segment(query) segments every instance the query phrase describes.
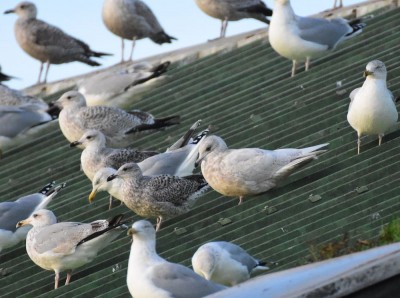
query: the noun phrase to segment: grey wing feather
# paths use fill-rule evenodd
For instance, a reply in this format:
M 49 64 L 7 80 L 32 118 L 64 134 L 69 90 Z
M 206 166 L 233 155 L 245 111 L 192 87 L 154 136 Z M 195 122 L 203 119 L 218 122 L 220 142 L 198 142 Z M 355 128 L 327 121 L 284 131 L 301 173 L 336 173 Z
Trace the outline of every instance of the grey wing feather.
M 65 252 L 70 252 L 69 248 L 74 248 L 80 241 L 94 232 L 90 224 L 79 223 L 75 222 L 62 222 L 60 223 L 54 224 L 46 227 L 35 236 L 35 240 L 34 246 L 35 250 L 39 253 L 44 253 L 46 252 L 65 245 Z
M 37 194 L 26 196 L 24 200 L 20 201 L 22 198 L 14 202 L 6 202 L 0 203 L 0 229 L 12 231 L 16 231 L 16 224 L 21 220 L 28 218 L 35 209 L 38 204 L 42 201 L 43 195 Z
M 85 53 L 90 48 L 85 43 L 65 33 L 65 32 L 58 28 L 40 20 L 35 19 L 30 23 L 29 31 L 31 36 L 31 40 L 36 44 L 42 46 L 51 47 L 51 46 L 55 47 L 69 50 L 76 49 L 78 53 L 83 51 L 84 49 Z
M 135 6 L 137 14 L 143 17 L 148 25 L 152 30 L 155 34 L 156 33 L 163 31 L 163 30 L 160 24 L 154 14 L 151 10 L 144 2 L 140 1 L 135 1 Z
M 227 242 L 218 242 L 218 244 L 230 253 L 232 259 L 233 259 L 247 267 L 249 272 L 250 272 L 256 267 L 258 262 L 243 249 L 240 247 L 231 243 Z
M 318 18 L 313 18 L 297 17 L 297 21 L 299 29 L 299 36 L 303 39 L 308 41 L 317 43 L 321 45 L 326 45 L 329 49 L 333 49 L 340 40 L 348 33 L 352 31 L 351 27 L 348 24 L 344 19 L 335 19 L 329 20 Z
M 355 89 L 350 93 L 349 98 L 350 96 L 350 103 L 349 108 L 350 108 L 356 95 L 359 91 L 361 88 L 362 87 L 360 87 Z
M 155 266 L 152 268 L 151 277 L 151 281 L 155 286 L 163 289 L 171 293 L 173 297 L 177 298 L 190 297 L 194 298 L 203 297 L 226 288 L 222 286 L 206 280 L 198 275 L 188 268 L 181 265 L 166 262 Z
M 150 151 L 140 151 L 127 149 L 123 149 L 121 150 L 117 150 L 113 152 L 106 156 L 104 161 L 106 167 L 111 167 L 117 169 L 121 166 L 126 163 L 134 162 L 137 163 L 141 162 L 146 159 L 157 154 L 158 154 L 158 152 Z

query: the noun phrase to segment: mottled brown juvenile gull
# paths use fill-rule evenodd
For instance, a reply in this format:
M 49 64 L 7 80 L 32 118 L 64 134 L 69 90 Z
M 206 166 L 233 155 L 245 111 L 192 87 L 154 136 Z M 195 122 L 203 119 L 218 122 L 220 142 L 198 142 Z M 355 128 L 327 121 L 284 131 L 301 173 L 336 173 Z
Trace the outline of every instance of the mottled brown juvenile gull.
M 267 17 L 272 15 L 272 10 L 268 8 L 264 2 L 260 0 L 195 0 L 198 7 L 205 13 L 210 16 L 222 20 L 220 38 L 225 38 L 228 21 L 235 21 L 240 20 L 246 18 L 251 18 L 256 19 L 267 24 L 269 24 Z
M 168 148 L 167 152 L 154 155 L 138 163 L 139 166 L 145 176 L 168 174 L 181 177 L 192 175 L 195 168 L 195 162 L 197 158 L 199 144 L 202 139 L 205 138 L 209 130 L 207 129 L 198 134 L 194 139 L 190 138 L 201 121 L 199 120 L 176 142 L 172 146 Z M 115 167 L 101 167 L 96 172 L 92 180 L 92 190 L 89 199 L 91 203 L 94 199 L 97 192 L 106 191 L 110 194 L 110 208 L 112 203 L 112 197 L 115 193 L 115 189 L 119 189 L 120 180 L 118 179 L 107 182 L 107 177 L 116 172 Z M 102 164 L 102 161 L 97 161 L 98 164 Z
M 199 157 L 196 163 L 201 164 L 202 174 L 211 187 L 218 192 L 225 196 L 239 196 L 239 204 L 241 204 L 244 197 L 253 196 L 264 193 L 274 187 L 299 168 L 317 158 L 318 155 L 327 150 L 318 150 L 329 144 L 323 144 L 311 147 L 299 149 L 278 149 L 273 151 L 256 148 L 229 149 L 223 139 L 217 136 L 213 135 L 208 137 L 200 144 L 199 151 Z
M 156 83 L 165 77 L 161 75 L 167 71 L 170 64 L 168 61 L 163 63 L 155 65 L 143 62 L 128 66 L 122 69 L 120 68 L 114 71 L 109 70 L 100 72 L 97 74 L 85 79 L 78 83 L 78 91 L 84 95 L 88 106 L 98 105 L 117 106 L 125 103 L 126 102 L 133 103 L 133 95 L 155 87 Z M 152 80 L 156 78 L 158 80 Z
M 4 202 L 0 203 L 0 252 L 4 249 L 11 247 L 17 244 L 21 241 L 25 239 L 30 227 L 20 228 L 22 229 L 16 229 L 16 224 L 20 221 L 30 216 L 35 211 L 45 208 L 60 191 L 61 189 L 65 187 L 65 183 L 54 187 L 55 182 L 51 182 L 43 187 L 39 192 L 22 197 L 12 202 Z
M 145 38 L 149 38 L 157 44 L 170 43 L 177 38 L 167 35 L 151 10 L 143 1 L 137 0 L 105 0 L 103 4 L 102 15 L 103 21 L 106 27 L 113 33 L 121 38 L 122 44 L 122 52 L 121 61 L 124 61 L 124 39 L 132 40 L 132 45 L 130 57 L 131 61 L 136 40 Z
M 55 274 L 55 289 L 58 288 L 60 272 L 67 271 L 66 285 L 69 284 L 72 274 L 72 270 L 82 266 L 92 261 L 100 251 L 116 238 L 125 227 L 121 221 L 123 216 L 118 215 L 109 220 L 97 220 L 90 223 L 68 222 L 62 222 L 58 223 L 54 213 L 48 210 L 43 209 L 33 213 L 29 218 L 18 222 L 17 227 L 28 225 L 34 226 L 28 233 L 26 243 L 26 249 L 29 256 L 34 263 L 45 270 L 54 270 Z
M 343 41 L 353 37 L 361 33 L 365 24 L 359 22 L 359 20 L 349 21 L 342 18 L 325 19 L 321 18 L 305 17 L 297 16 L 291 7 L 290 0 L 275 0 L 274 11 L 269 28 L 269 40 L 272 48 L 280 55 L 293 61 L 292 71 L 291 75 L 294 76 L 296 71 L 297 63 L 305 60 L 305 70 L 309 70 L 310 59 L 327 54 Z
M 12 13 L 16 13 L 19 17 L 15 24 L 14 30 L 17 41 L 23 50 L 28 54 L 41 62 L 40 70 L 38 79 L 38 83 L 41 83 L 41 76 L 43 68 L 43 64 L 47 63 L 45 74 L 42 83 L 46 82 L 50 64 L 59 64 L 77 61 L 82 62 L 91 66 L 99 66 L 100 64 L 89 58 L 105 56 L 110 54 L 92 51 L 87 44 L 67 34 L 60 29 L 45 22 L 37 19 L 37 9 L 34 3 L 28 2 L 21 2 L 13 9 L 5 11 L 4 14 Z
M 269 269 L 264 262 L 261 262 L 250 255 L 244 249 L 237 245 L 226 241 L 217 241 L 215 242 L 209 242 L 199 247 L 192 258 L 192 267 L 195 272 L 206 279 L 228 286 L 233 286 L 249 279 L 252 272 L 267 270 Z
M 91 129 L 95 129 L 100 131 L 107 137 L 107 145 L 117 147 L 124 147 L 132 143 L 134 137 L 134 133 L 147 130 L 154 130 L 177 124 L 180 120 L 180 116 L 173 116 L 162 118 L 156 118 L 149 113 L 137 110 L 130 111 L 128 112 L 118 108 L 102 106 L 87 106 L 86 101 L 83 95 L 76 91 L 68 91 L 61 96 L 56 102 L 62 109 L 59 116 L 59 124 L 62 132 L 69 142 L 73 142 L 79 140 L 86 130 Z
M 142 161 L 151 156 L 158 154 L 158 152 L 152 151 L 140 151 L 132 149 L 125 149 L 110 148 L 106 147 L 106 138 L 103 133 L 97 130 L 87 130 L 79 140 L 71 143 L 70 147 L 82 146 L 84 149 L 81 155 L 81 167 L 88 179 L 92 181 L 95 174 L 100 168 L 109 167 L 117 169 L 126 163 L 133 162 L 137 163 Z
M 350 103 L 347 116 L 348 123 L 357 131 L 358 141 L 358 154 L 360 153 L 361 139 L 361 135 L 378 135 L 379 139 L 379 145 L 381 145 L 382 139 L 386 131 L 395 126 L 398 119 L 398 114 L 394 99 L 392 92 L 388 90 L 386 81 L 387 75 L 387 71 L 384 63 L 378 60 L 374 60 L 368 63 L 364 72 L 365 80 L 362 86 L 353 90 L 350 95 Z
M 224 286 L 216 284 L 201 277 L 185 266 L 178 264 L 169 262 L 159 256 L 156 251 L 156 234 L 154 229 L 150 222 L 143 220 L 134 223 L 128 231 L 128 235 L 133 238 L 128 264 L 127 285 L 131 295 L 136 298 L 161 297 L 200 298 L 224 289 Z
M 122 181 L 118 190 L 114 197 L 124 203 L 127 207 L 140 216 L 145 217 L 157 218 L 157 230 L 159 230 L 163 220 L 188 212 L 198 197 L 200 197 L 209 187 L 204 178 L 200 175 L 194 175 L 185 177 L 181 177 L 168 175 L 144 176 L 139 166 L 135 163 L 128 163 L 119 168 L 117 172 L 108 177 L 107 181 L 118 179 Z

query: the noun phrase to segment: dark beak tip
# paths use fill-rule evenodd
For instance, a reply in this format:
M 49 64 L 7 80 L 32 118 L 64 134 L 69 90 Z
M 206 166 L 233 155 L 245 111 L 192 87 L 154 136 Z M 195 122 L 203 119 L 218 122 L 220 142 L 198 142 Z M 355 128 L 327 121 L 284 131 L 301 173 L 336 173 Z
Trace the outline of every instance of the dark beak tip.
M 77 146 L 81 143 L 77 142 L 73 142 L 69 144 L 70 148 L 72 148 Z
M 15 12 L 14 10 L 7 10 L 3 12 L 5 13 L 4 14 L 16 13 Z

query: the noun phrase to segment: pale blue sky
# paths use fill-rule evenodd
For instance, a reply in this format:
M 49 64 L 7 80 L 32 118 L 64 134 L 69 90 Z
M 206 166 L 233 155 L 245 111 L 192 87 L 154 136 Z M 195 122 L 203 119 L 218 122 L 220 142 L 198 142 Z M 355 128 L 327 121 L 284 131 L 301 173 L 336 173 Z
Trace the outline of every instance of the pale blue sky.
M 101 18 L 102 0 L 39 0 L 33 1 L 38 8 L 38 18 L 57 26 L 69 34 L 88 43 L 93 50 L 115 54 L 114 56 L 97 59 L 103 67 L 112 65 L 120 61 L 120 38 L 114 35 L 105 28 Z M 134 58 L 142 58 L 168 51 L 202 43 L 219 35 L 220 21 L 207 16 L 198 8 L 193 0 L 147 0 L 146 2 L 151 8 L 168 34 L 179 39 L 171 44 L 158 45 L 146 39 L 137 42 Z M 23 88 L 36 83 L 39 70 L 40 63 L 26 54 L 15 41 L 13 26 L 17 16 L 12 14 L 4 15 L 3 12 L 8 9 L 14 8 L 19 1 L 11 0 L 0 0 L 0 26 L 1 30 L 0 41 L 0 64 L 4 73 L 20 78 L 11 82 L 7 85 L 14 88 Z M 78 62 L 51 66 L 48 78 L 49 82 L 89 72 L 97 69 Z M 334 0 L 292 0 L 292 5 L 297 14 L 305 16 L 331 8 Z M 228 26 L 227 35 L 228 36 L 264 27 L 264 23 L 250 19 L 246 19 L 236 22 L 230 22 Z M 348 5 L 360 2 L 360 0 L 344 0 L 344 4 Z M 129 56 L 130 43 L 126 43 L 125 48 L 126 52 L 125 57 Z M 266 4 L 273 8 L 273 0 L 265 0 Z

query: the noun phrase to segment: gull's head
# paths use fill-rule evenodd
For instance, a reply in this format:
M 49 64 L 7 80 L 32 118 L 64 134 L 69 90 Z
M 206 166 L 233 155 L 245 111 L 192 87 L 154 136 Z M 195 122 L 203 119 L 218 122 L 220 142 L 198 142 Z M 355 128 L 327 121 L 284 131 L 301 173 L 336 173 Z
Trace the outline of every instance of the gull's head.
M 31 216 L 24 220 L 19 221 L 16 226 L 17 228 L 20 227 L 27 225 L 31 225 L 35 227 L 41 227 L 51 225 L 57 223 L 57 221 L 56 217 L 52 211 L 44 209 L 40 209 L 42 210 L 35 211 Z
M 71 107 L 74 108 L 85 107 L 86 105 L 86 100 L 85 98 L 80 92 L 76 91 L 69 91 L 65 93 L 54 103 L 62 109 Z
M 198 159 L 196 161 L 196 166 L 197 166 L 212 152 L 224 151 L 228 148 L 226 144 L 223 139 L 215 135 L 212 135 L 207 137 L 203 140 L 200 143 L 198 151 L 199 153 Z
M 103 133 L 97 130 L 87 130 L 78 141 L 77 141 L 70 143 L 70 147 L 75 147 L 79 146 L 85 148 L 86 148 L 93 145 L 100 148 L 105 147 L 106 143 L 106 139 Z
M 386 81 L 387 72 L 385 64 L 381 61 L 379 60 L 373 60 L 367 64 L 366 69 L 364 72 L 364 77 L 369 77 L 377 79 L 385 79 Z
M 107 167 L 98 170 L 94 176 L 93 180 L 92 181 L 92 190 L 89 196 L 89 201 L 91 204 L 94 200 L 97 193 L 98 192 L 104 191 L 108 191 L 111 187 L 111 183 L 107 181 L 107 178 L 117 172 L 115 169 Z
M 155 240 L 156 236 L 156 232 L 155 229 L 152 224 L 148 221 L 144 220 L 139 220 L 141 221 L 136 221 L 128 231 L 127 234 L 135 240 L 135 239 L 148 240 Z
M 18 15 L 20 18 L 29 19 L 35 19 L 37 15 L 37 10 L 36 5 L 30 2 L 25 1 L 20 3 L 13 9 L 11 9 L 4 12 L 4 14 L 14 13 Z
M 116 178 L 123 178 L 121 179 L 128 178 L 133 178 L 139 175 L 142 175 L 142 172 L 138 164 L 134 163 L 128 163 L 123 165 L 117 170 L 118 171 L 114 174 L 110 175 L 107 179 L 107 181 L 111 181 L 115 179 Z

